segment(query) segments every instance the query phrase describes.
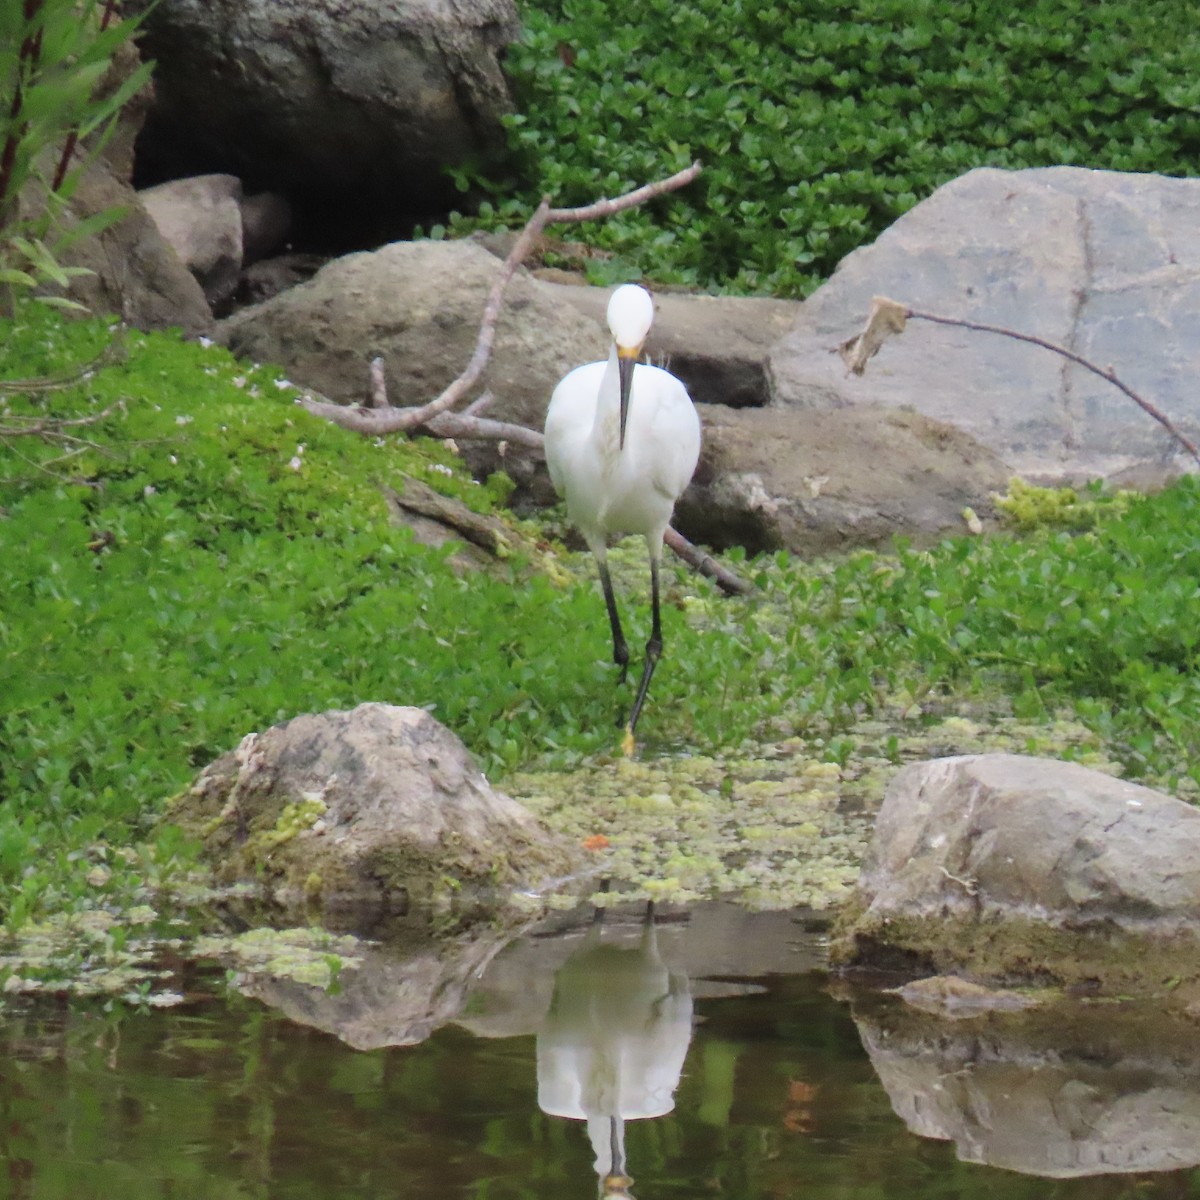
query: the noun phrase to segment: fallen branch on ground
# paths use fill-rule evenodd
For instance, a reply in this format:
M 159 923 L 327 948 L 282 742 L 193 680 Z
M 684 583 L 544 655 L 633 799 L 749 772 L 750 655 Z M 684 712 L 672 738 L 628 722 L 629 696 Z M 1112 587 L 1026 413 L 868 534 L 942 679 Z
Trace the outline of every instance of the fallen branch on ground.
M 98 354 L 86 362 L 54 374 L 11 380 L 0 380 L 0 395 L 26 395 L 66 389 L 86 380 L 91 374 L 103 367 L 124 359 L 126 351 L 124 326 L 118 326 L 113 332 L 112 338 Z
M 1192 440 L 1182 433 L 1158 407 L 1140 395 L 1120 379 L 1112 366 L 1102 368 L 1074 351 L 1038 336 L 995 325 L 941 315 L 913 309 L 897 301 L 878 296 L 873 298 L 867 322 L 862 332 L 841 344 L 839 351 L 850 372 L 862 375 L 867 363 L 890 337 L 902 333 L 908 320 L 919 320 L 996 334 L 1033 344 L 1053 352 L 1075 363 L 1111 384 L 1132 400 L 1157 422 L 1200 464 L 1200 451 Z
M 679 557 L 700 574 L 713 580 L 720 589 L 728 595 L 744 595 L 755 591 L 754 585 L 741 578 L 704 551 L 694 545 L 669 525 L 664 535 L 664 543 Z
M 77 441 L 66 430 L 98 423 L 123 406 L 123 401 L 116 401 L 98 413 L 76 418 L 34 417 L 7 413 L 0 417 L 0 439 L 28 436 L 37 436 L 49 441 Z

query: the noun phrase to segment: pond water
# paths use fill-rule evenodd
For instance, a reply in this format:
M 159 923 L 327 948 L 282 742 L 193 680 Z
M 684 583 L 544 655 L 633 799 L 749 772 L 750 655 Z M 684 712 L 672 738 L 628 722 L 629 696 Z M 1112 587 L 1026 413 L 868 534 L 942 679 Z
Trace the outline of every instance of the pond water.
M 877 992 L 849 992 L 822 970 L 820 937 L 801 914 L 748 914 L 721 905 L 644 919 L 637 913 L 574 914 L 508 944 L 457 943 L 443 954 L 386 949 L 341 975 L 334 995 L 305 985 L 240 978 L 241 993 L 181 963 L 175 981 L 187 998 L 175 1008 L 142 1012 L 96 1003 L 33 1003 L 0 1022 L 0 1196 L 38 1198 L 436 1198 L 549 1200 L 591 1196 L 773 1198 L 1200 1197 L 1200 1025 L 1162 1021 L 1118 1004 L 1077 1006 L 1053 1017 L 995 1013 L 942 1022 Z

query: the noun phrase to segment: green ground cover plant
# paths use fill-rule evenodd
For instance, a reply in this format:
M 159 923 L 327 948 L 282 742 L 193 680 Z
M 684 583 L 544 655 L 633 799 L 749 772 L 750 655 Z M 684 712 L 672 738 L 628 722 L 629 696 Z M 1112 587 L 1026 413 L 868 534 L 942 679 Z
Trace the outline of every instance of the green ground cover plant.
M 124 357 L 69 388 L 0 398 L 0 912 L 10 927 L 48 913 L 144 899 L 145 886 L 188 861 L 186 846 L 154 823 L 166 800 L 247 733 L 296 714 L 378 701 L 425 706 L 465 740 L 494 778 L 523 767 L 569 767 L 613 755 L 627 696 L 615 687 L 608 631 L 590 559 L 575 555 L 573 580 L 557 582 L 518 555 L 490 573 L 456 574 L 445 550 L 428 550 L 390 521 L 383 492 L 410 474 L 491 512 L 505 496 L 507 481 L 475 485 L 440 442 L 366 439 L 310 417 L 276 369 L 239 364 L 218 347 L 130 332 Z M 700 753 L 799 736 L 813 757 L 841 761 L 853 751 L 850 732 L 865 714 L 912 713 L 1009 698 L 1020 717 L 1035 721 L 1074 717 L 1104 736 L 1108 752 L 1137 777 L 1186 790 L 1200 783 L 1196 528 L 1200 486 L 1188 479 L 1158 496 L 1098 505 L 1085 533 L 1046 528 L 1024 537 L 972 538 L 809 565 L 781 555 L 738 565 L 759 583 L 755 596 L 731 601 L 679 569 L 667 574 L 666 649 L 642 732 L 644 754 Z M 113 336 L 104 320 L 70 321 L 31 305 L 0 327 L 4 377 L 28 379 L 89 358 Z M 614 557 L 641 602 L 628 611 L 632 645 L 647 636 L 643 549 L 632 539 Z M 50 442 L 29 434 L 27 422 L 95 416 L 109 416 Z
M 1022 167 L 1070 164 L 1102 169 L 1194 175 L 1200 170 L 1200 49 L 1192 10 L 1171 0 L 1038 0 L 1015 7 L 956 0 L 772 0 L 649 0 L 631 8 L 590 0 L 522 0 L 524 35 L 506 55 L 506 68 L 516 87 L 518 111 L 508 120 L 514 170 L 490 175 L 482 223 L 520 225 L 543 192 L 565 207 L 616 194 L 702 159 L 706 172 L 684 192 L 663 202 L 572 233 L 609 256 L 588 263 L 598 283 L 634 278 L 705 288 L 792 296 L 808 294 L 854 248 L 869 241 L 935 188 L 975 166 Z M 480 185 L 482 172 L 465 170 L 461 186 Z

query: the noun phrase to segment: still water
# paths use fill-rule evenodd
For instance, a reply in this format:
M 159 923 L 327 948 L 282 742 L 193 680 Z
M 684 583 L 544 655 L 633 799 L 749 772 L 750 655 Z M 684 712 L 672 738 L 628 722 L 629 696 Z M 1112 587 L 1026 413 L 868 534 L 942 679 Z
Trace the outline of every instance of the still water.
M 645 922 L 640 914 L 573 915 L 512 943 L 379 951 L 328 994 L 304 985 L 240 981 L 248 995 L 230 991 L 220 977 L 179 966 L 185 1004 L 149 1013 L 90 1004 L 34 1004 L 0 1022 L 0 1196 L 43 1200 L 236 1198 L 552 1200 L 628 1192 L 635 1197 L 832 1198 L 1200 1197 L 1200 1024 L 1160 1022 L 1119 1005 L 1087 1006 L 1054 1017 L 990 1013 L 952 1022 L 934 1020 L 886 994 L 847 992 L 821 969 L 820 940 L 799 917 L 706 906 Z

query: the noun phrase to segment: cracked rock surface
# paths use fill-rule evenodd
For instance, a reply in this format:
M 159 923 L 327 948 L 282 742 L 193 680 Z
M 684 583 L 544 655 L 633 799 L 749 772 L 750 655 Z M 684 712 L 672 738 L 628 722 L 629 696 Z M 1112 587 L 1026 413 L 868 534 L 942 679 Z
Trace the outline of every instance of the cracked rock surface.
M 907 406 L 970 434 L 1022 475 L 1048 482 L 1074 482 L 1097 476 L 1148 487 L 1178 474 L 1188 461 L 1165 430 L 1106 380 L 1042 348 L 987 333 L 917 321 L 886 345 L 861 377 L 848 377 L 835 346 L 862 329 L 873 295 L 884 295 L 919 310 L 1012 328 L 1058 344 L 1115 373 L 1194 439 L 1200 419 L 1194 386 L 1200 349 L 1200 180 L 1057 167 L 1014 171 L 979 168 L 944 186 L 889 228 L 875 243 L 848 256 L 828 282 L 804 303 L 795 328 L 775 346 L 770 362 L 775 404 L 809 411 L 857 405 Z

